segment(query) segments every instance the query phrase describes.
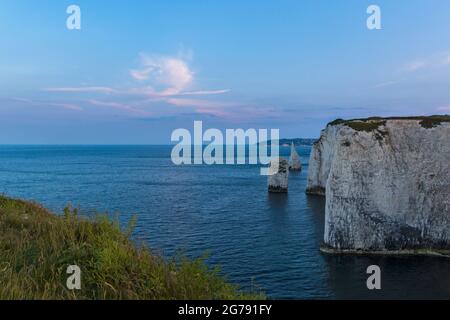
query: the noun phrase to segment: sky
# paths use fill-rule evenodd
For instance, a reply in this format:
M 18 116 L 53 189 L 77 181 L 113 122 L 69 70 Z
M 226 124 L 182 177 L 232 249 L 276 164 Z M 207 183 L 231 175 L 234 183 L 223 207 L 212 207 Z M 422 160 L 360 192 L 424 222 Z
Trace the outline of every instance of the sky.
M 351 0 L 341 1 L 319 0 L 215 0 L 122 1 L 54 0 L 3 0 L 0 4 L 0 144 L 170 144 L 171 132 L 179 127 L 193 130 L 193 121 L 202 120 L 204 128 L 233 129 L 280 129 L 280 137 L 317 138 L 327 123 L 337 118 L 356 118 L 376 116 L 450 114 L 450 0 Z M 366 25 L 367 9 L 373 3 L 381 8 L 381 30 L 369 30 Z M 81 10 L 81 30 L 69 30 L 65 24 L 69 16 L 66 11 L 69 5 L 78 5 Z

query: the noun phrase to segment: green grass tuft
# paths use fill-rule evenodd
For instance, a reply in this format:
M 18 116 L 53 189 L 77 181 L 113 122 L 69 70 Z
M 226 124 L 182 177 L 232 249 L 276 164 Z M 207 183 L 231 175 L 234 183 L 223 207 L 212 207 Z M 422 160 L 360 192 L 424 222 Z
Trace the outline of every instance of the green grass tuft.
M 56 216 L 44 208 L 36 204 L 0 196 L 0 299 L 137 299 L 171 300 L 176 299 L 262 299 L 265 295 L 258 293 L 243 294 L 235 285 L 228 284 L 220 275 L 218 268 L 211 269 L 205 264 L 204 259 L 192 260 L 180 257 L 168 261 L 153 253 L 145 246 L 135 246 L 129 238 L 132 228 L 123 233 L 117 222 L 112 222 L 105 216 L 100 216 L 92 220 L 78 217 L 77 210 L 67 208 L 62 216 Z M 68 265 L 77 265 L 81 268 L 82 289 L 78 291 L 71 291 L 66 288 L 67 270 Z
M 442 123 L 446 122 L 450 122 L 450 115 L 434 115 L 430 116 L 421 116 L 399 117 L 371 117 L 363 119 L 353 119 L 349 120 L 337 119 L 333 121 L 328 124 L 329 126 L 338 125 L 342 124 L 348 126 L 357 131 L 362 131 L 371 132 L 378 129 L 381 126 L 385 124 L 387 120 L 415 120 L 420 121 L 421 126 L 428 129 L 436 127 Z
M 386 121 L 382 120 L 372 120 L 370 121 L 354 121 L 346 123 L 347 127 L 348 126 L 356 131 L 360 131 L 371 132 L 386 124 Z

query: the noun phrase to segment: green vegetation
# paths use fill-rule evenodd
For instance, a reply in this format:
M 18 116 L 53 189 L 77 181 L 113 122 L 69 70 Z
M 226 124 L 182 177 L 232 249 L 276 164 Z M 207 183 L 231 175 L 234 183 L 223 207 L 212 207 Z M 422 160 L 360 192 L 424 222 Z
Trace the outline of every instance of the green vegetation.
M 432 128 L 437 126 L 444 122 L 450 122 L 450 115 L 434 115 L 436 116 L 424 117 L 422 118 L 420 124 L 425 128 Z
M 378 130 L 379 127 L 385 125 L 387 121 L 381 120 L 373 120 L 369 121 L 353 121 L 345 124 L 350 127 L 356 131 L 360 131 L 371 132 L 375 130 Z
M 399 117 L 388 117 L 384 118 L 378 117 L 372 117 L 364 119 L 354 119 L 348 120 L 338 119 L 331 122 L 327 125 L 337 125 L 342 124 L 348 126 L 357 131 L 363 131 L 370 132 L 376 130 L 381 126 L 385 124 L 387 120 L 416 120 L 420 121 L 420 125 L 425 128 L 433 128 L 439 125 L 444 122 L 450 122 L 450 115 L 435 115 L 431 116 L 421 116 Z
M 338 119 L 331 122 L 327 125 L 337 125 L 342 124 L 347 126 L 357 131 L 360 131 L 371 132 L 378 129 L 381 126 L 386 124 L 386 120 L 376 117 L 377 118 L 373 117 L 374 118 L 348 120 Z
M 93 220 L 78 217 L 77 210 L 66 208 L 63 216 L 56 216 L 37 204 L 0 196 L 0 299 L 162 299 L 259 299 L 265 297 L 260 294 L 244 294 L 236 286 L 226 283 L 219 274 L 219 269 L 209 269 L 202 259 L 193 261 L 183 258 L 179 258 L 168 261 L 154 254 L 144 245 L 137 247 L 129 239 L 132 227 L 125 232 L 121 231 L 117 222 L 112 222 L 105 216 L 100 216 Z M 82 290 L 69 291 L 66 287 L 66 281 L 69 276 L 66 272 L 69 265 L 78 265 L 81 269 Z

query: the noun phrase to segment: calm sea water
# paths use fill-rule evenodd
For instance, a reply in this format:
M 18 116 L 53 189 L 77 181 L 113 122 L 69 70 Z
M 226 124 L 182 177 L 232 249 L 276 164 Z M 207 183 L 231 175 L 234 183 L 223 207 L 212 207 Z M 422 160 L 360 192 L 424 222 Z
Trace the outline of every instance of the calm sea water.
M 135 214 L 138 220 L 135 238 L 147 240 L 152 248 L 169 257 L 180 251 L 188 256 L 197 257 L 209 252 L 208 264 L 221 265 L 223 274 L 243 288 L 260 287 L 271 298 L 281 299 L 402 298 L 433 298 L 450 299 L 450 259 L 426 257 L 371 257 L 329 256 L 319 253 L 319 247 L 323 237 L 324 203 L 323 198 L 306 196 L 305 191 L 310 147 L 298 148 L 305 170 L 290 177 L 290 191 L 288 195 L 271 195 L 267 193 L 266 178 L 259 175 L 259 166 L 174 166 L 170 159 L 171 146 L 0 146 L 0 192 L 10 196 L 38 201 L 58 213 L 69 203 L 79 207 L 84 214 L 90 215 L 98 211 L 107 211 L 113 214 L 117 213 L 124 224 Z M 373 264 L 380 265 L 382 272 L 382 290 L 375 292 L 366 290 L 366 268 Z M 287 155 L 290 148 L 284 148 L 281 152 Z

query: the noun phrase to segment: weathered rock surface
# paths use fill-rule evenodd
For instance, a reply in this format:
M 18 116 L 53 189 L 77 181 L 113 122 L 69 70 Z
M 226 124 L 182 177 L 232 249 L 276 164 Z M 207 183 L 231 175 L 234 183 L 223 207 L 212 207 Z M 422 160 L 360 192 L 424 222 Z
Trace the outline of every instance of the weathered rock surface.
M 298 172 L 302 171 L 302 166 L 301 162 L 300 157 L 297 152 L 295 148 L 294 143 L 292 143 L 291 146 L 291 154 L 289 170 Z
M 269 192 L 276 193 L 284 193 L 288 192 L 289 167 L 289 163 L 286 159 L 280 158 L 276 158 L 271 161 L 269 169 L 268 182 L 268 188 Z
M 313 148 L 310 160 L 307 193 L 326 195 L 325 244 L 331 248 L 341 250 L 363 250 L 372 251 L 424 249 L 439 250 L 450 250 L 450 122 L 429 123 L 419 120 L 393 119 L 351 123 L 345 122 L 331 124 L 323 131 L 320 139 Z

